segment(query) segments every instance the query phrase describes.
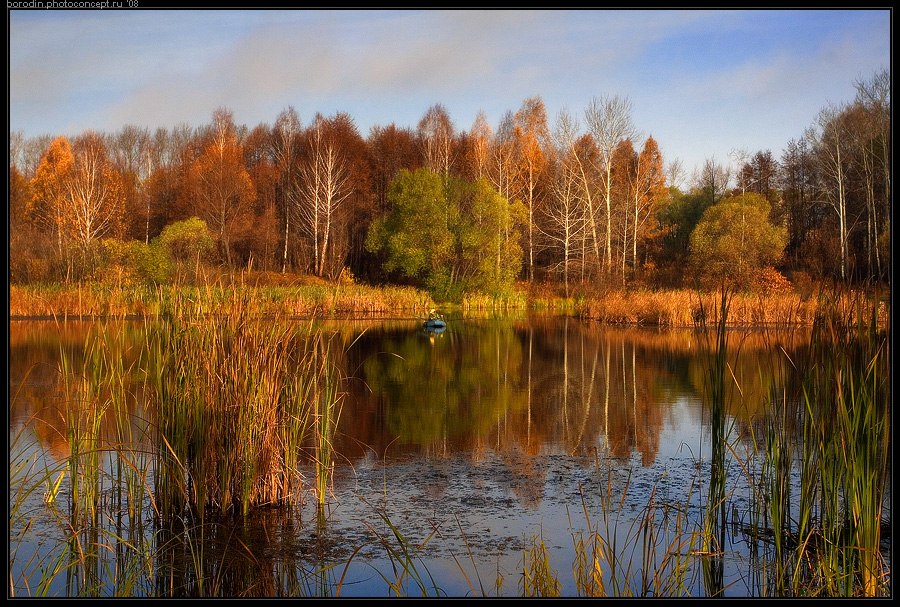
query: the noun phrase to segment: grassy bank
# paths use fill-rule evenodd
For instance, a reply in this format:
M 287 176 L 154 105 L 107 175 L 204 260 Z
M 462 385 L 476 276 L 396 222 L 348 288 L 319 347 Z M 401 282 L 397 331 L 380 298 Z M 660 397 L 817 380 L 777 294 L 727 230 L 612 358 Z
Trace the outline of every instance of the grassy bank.
M 676 290 L 619 290 L 578 300 L 575 304 L 575 313 L 582 318 L 617 325 L 639 325 L 669 327 L 682 327 L 715 325 L 720 322 L 716 293 L 700 293 L 692 290 L 680 289 Z M 729 327 L 812 326 L 823 311 L 822 297 L 804 297 L 795 293 L 783 293 L 764 295 L 737 293 L 732 296 L 726 322 Z M 854 318 L 860 313 L 871 315 L 877 300 L 879 317 L 886 320 L 889 302 L 866 296 L 866 303 L 861 311 L 859 307 L 859 294 L 849 290 L 837 300 L 828 303 L 828 312 L 843 318 Z
M 104 283 L 10 285 L 10 317 L 97 317 L 156 316 L 174 299 L 208 297 L 217 302 L 227 302 L 234 292 L 251 296 L 260 314 L 307 317 L 368 315 L 423 316 L 432 308 L 441 305 L 422 290 L 398 286 L 373 286 L 343 282 L 328 282 L 316 279 L 279 279 L 275 276 L 220 277 L 210 286 L 164 286 L 152 287 Z M 691 327 L 718 324 L 716 294 L 687 289 L 652 290 L 648 289 L 612 289 L 602 292 L 584 292 L 571 297 L 556 296 L 553 292 L 520 285 L 513 293 L 503 296 L 468 294 L 459 305 L 465 313 L 521 311 L 560 312 L 611 325 L 670 327 Z M 731 302 L 727 323 L 730 327 L 811 326 L 823 312 L 821 298 L 792 292 L 779 292 L 764 295 L 735 293 Z M 849 318 L 858 313 L 859 293 L 847 290 L 842 298 L 829 304 L 829 313 Z M 879 319 L 889 318 L 889 301 L 870 295 L 863 313 L 870 315 L 877 301 Z
M 145 317 L 159 315 L 173 299 L 199 299 L 208 297 L 215 302 L 227 302 L 235 293 L 250 294 L 261 314 L 306 317 L 363 314 L 401 314 L 422 316 L 436 304 L 425 292 L 409 287 L 373 287 L 364 285 L 333 283 L 323 283 L 288 285 L 224 284 L 197 287 L 187 286 L 169 286 L 151 287 L 128 285 L 112 285 L 101 283 L 49 284 L 18 286 L 10 285 L 10 317 L 121 317 L 132 316 Z

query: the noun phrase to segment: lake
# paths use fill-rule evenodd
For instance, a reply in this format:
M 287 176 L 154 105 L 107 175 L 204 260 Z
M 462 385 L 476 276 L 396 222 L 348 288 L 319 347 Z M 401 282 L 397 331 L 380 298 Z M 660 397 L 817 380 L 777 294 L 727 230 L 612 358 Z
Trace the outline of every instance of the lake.
M 770 577 L 773 543 L 759 531 L 768 527 L 760 506 L 762 466 L 752 445 L 764 435 L 772 406 L 797 406 L 779 401 L 792 361 L 803 359 L 810 343 L 809 330 L 729 331 L 724 426 L 711 426 L 708 392 L 711 336 L 694 329 L 611 328 L 564 315 L 521 315 L 493 317 L 449 317 L 446 330 L 432 334 L 413 319 L 325 320 L 316 327 L 340 338 L 340 417 L 331 441 L 334 457 L 323 508 L 311 493 L 298 505 L 259 508 L 247 516 L 191 516 L 164 521 L 155 515 L 151 464 L 135 516 L 114 479 L 126 478 L 112 448 L 104 449 L 99 515 L 83 529 L 68 520 L 73 510 L 69 474 L 59 475 L 72 451 L 67 436 L 66 384 L 60 374 L 61 351 L 75 370 L 84 363 L 91 333 L 116 331 L 139 344 L 150 324 L 138 321 L 90 322 L 10 321 L 10 405 L 11 477 L 10 506 L 18 515 L 11 525 L 10 567 L 12 594 L 84 595 L 193 596 L 514 596 L 546 593 L 757 597 L 774 593 Z M 148 454 L 158 448 L 139 355 L 123 350 L 133 439 Z M 725 439 L 723 501 L 717 507 L 714 551 L 697 534 L 708 512 L 714 433 Z M 21 490 L 29 477 L 48 480 L 31 492 Z M 122 429 L 101 427 L 109 446 Z M 311 484 L 317 472 L 307 461 L 300 470 Z M 787 478 L 801 483 L 800 467 L 793 467 Z

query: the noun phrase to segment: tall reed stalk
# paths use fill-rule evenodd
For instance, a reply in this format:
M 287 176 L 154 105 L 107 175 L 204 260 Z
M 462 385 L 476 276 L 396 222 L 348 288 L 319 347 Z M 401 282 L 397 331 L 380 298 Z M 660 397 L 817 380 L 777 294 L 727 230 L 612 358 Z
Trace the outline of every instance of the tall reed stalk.
M 333 351 L 320 349 L 321 337 L 302 333 L 301 328 L 281 317 L 266 317 L 256 299 L 235 289 L 230 293 L 200 292 L 194 297 L 176 295 L 167 308 L 163 328 L 147 342 L 154 362 L 151 373 L 156 394 L 160 444 L 158 456 L 158 488 L 169 512 L 176 513 L 186 506 L 201 513 L 208 507 L 247 514 L 254 507 L 266 504 L 295 504 L 300 500 L 304 485 L 297 466 L 305 436 L 312 423 L 318 431 L 316 457 L 321 469 L 315 486 L 322 497 L 331 460 L 327 448 L 337 419 L 338 386 L 331 375 Z
M 726 485 L 727 473 L 726 456 L 729 449 L 729 438 L 732 427 L 727 423 L 729 394 L 733 392 L 729 379 L 735 378 L 728 361 L 729 352 L 728 341 L 728 319 L 733 292 L 723 284 L 720 293 L 717 307 L 711 311 L 705 310 L 700 296 L 700 315 L 701 328 L 706 344 L 708 367 L 705 388 L 705 404 L 709 413 L 710 445 L 711 449 L 709 483 L 703 523 L 702 548 L 704 553 L 703 568 L 708 592 L 712 595 L 720 594 L 724 589 L 723 569 L 724 565 L 723 557 L 726 537 Z M 714 320 L 712 329 L 706 324 L 709 319 Z M 741 390 L 735 379 L 735 389 Z M 734 355 L 739 355 L 739 346 Z
M 775 594 L 799 596 L 879 596 L 887 592 L 888 571 L 881 554 L 881 530 L 890 469 L 890 429 L 889 324 L 879 317 L 879 308 L 861 296 L 838 292 L 820 295 L 808 352 L 789 363 L 790 376 L 783 379 L 782 394 L 772 396 L 772 411 L 758 447 L 762 457 L 760 485 L 764 489 L 758 533 L 771 543 Z M 791 482 L 796 470 L 800 483 Z
M 828 595 L 848 596 L 855 595 L 874 596 L 884 591 L 886 569 L 880 550 L 882 516 L 890 468 L 890 422 L 889 331 L 879 331 L 878 307 L 873 305 L 867 318 L 861 297 L 849 309 L 841 307 L 842 297 L 836 297 L 823 305 L 814 327 L 808 362 L 802 377 L 802 396 L 805 409 L 804 426 L 804 460 L 810 464 L 802 485 L 799 538 L 806 551 L 803 561 L 812 565 L 814 578 Z M 814 525 L 819 527 L 822 542 L 815 542 Z M 816 545 L 821 548 L 813 555 L 811 548 Z
M 315 489 L 319 517 L 324 516 L 324 508 L 327 495 L 330 491 L 330 483 L 333 473 L 333 438 L 340 416 L 340 403 L 342 396 L 340 389 L 340 374 L 334 364 L 332 350 L 334 339 L 319 335 L 314 340 L 312 349 L 311 378 L 312 392 L 311 399 L 314 416 L 312 427 L 314 444 L 314 456 L 316 476 Z

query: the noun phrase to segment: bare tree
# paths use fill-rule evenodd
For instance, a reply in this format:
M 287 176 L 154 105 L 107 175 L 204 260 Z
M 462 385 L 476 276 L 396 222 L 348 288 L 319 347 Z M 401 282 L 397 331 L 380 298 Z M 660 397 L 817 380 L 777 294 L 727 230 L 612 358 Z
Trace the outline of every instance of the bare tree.
M 544 233 L 561 253 L 562 258 L 557 265 L 561 269 L 566 296 L 569 296 L 570 268 L 577 246 L 584 238 L 586 208 L 580 202 L 581 182 L 581 165 L 572 142 L 575 134 L 573 121 L 567 112 L 561 112 L 558 117 L 554 134 L 555 146 L 555 158 L 551 189 L 552 195 L 546 209 L 547 227 Z
M 482 177 L 486 177 L 488 171 L 489 155 L 489 151 L 492 135 L 491 129 L 484 111 L 479 111 L 470 133 L 471 142 L 469 162 L 473 170 L 473 177 L 477 179 Z
M 694 177 L 695 188 L 701 192 L 705 197 L 704 206 L 710 206 L 718 202 L 727 195 L 729 184 L 731 180 L 731 173 L 728 167 L 719 163 L 713 158 L 707 158 L 699 171 Z
M 637 134 L 631 115 L 632 105 L 629 99 L 613 96 L 592 99 L 585 113 L 588 126 L 600 153 L 598 158 L 604 178 L 604 200 L 606 208 L 606 228 L 605 259 L 608 270 L 612 270 L 612 219 L 612 156 L 617 145 L 624 139 L 635 139 Z
M 290 235 L 291 219 L 299 210 L 301 198 L 301 191 L 299 179 L 298 159 L 300 154 L 300 145 L 301 121 L 295 109 L 291 106 L 281 112 L 276 119 L 274 127 L 273 152 L 280 175 L 284 229 L 284 245 L 282 255 L 282 273 L 287 271 Z
M 681 159 L 677 158 L 668 161 L 665 170 L 666 180 L 669 186 L 680 190 L 685 177 L 686 172 Z
M 602 262 L 601 251 L 601 241 L 598 237 L 598 208 L 600 195 L 597 191 L 598 187 L 597 172 L 599 152 L 591 134 L 581 135 L 579 120 L 566 110 L 561 110 L 556 121 L 556 138 L 559 146 L 565 145 L 568 156 L 576 173 L 578 185 L 578 200 L 583 208 L 582 215 L 585 225 L 580 237 L 581 247 L 581 257 L 582 279 L 585 277 L 588 249 L 592 251 L 594 263 L 600 268 Z
M 856 104 L 862 111 L 863 115 L 859 117 L 855 131 L 860 152 L 859 160 L 866 184 L 867 228 L 867 245 L 870 261 L 870 268 L 873 264 L 877 275 L 882 275 L 882 257 L 878 242 L 881 235 L 879 216 L 890 217 L 890 195 L 891 173 L 890 150 L 890 76 L 886 69 L 874 74 L 870 81 L 856 81 L 855 86 L 857 91 Z M 884 203 L 879 206 L 876 181 L 879 176 L 881 180 L 880 195 Z
M 840 248 L 840 275 L 842 280 L 846 280 L 848 268 L 848 232 L 847 187 L 849 164 L 851 157 L 849 149 L 850 137 L 845 124 L 845 107 L 830 105 L 819 113 L 813 126 L 807 129 L 807 138 L 811 141 L 816 154 L 823 192 L 828 203 L 834 210 L 837 216 Z
M 455 129 L 447 111 L 440 103 L 429 108 L 417 126 L 426 166 L 435 172 L 445 177 L 449 176 L 453 158 L 453 145 L 455 134 Z

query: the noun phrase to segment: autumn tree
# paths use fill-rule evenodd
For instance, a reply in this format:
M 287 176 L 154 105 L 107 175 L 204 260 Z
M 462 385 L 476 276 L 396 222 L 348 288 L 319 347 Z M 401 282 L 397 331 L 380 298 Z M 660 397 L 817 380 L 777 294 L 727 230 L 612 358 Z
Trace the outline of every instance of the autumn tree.
M 618 263 L 623 284 L 626 278 L 626 271 L 628 255 L 630 246 L 634 192 L 636 188 L 638 156 L 634 149 L 631 139 L 622 139 L 615 148 L 610 163 L 612 169 L 610 173 L 612 184 L 610 191 L 613 202 L 612 208 L 613 218 L 613 250 L 619 253 Z
M 531 282 L 534 276 L 535 235 L 537 231 L 535 226 L 537 210 L 540 203 L 540 181 L 546 169 L 547 162 L 544 149 L 548 145 L 549 133 L 545 108 L 540 95 L 526 99 L 519 111 L 515 113 L 516 172 L 523 203 L 527 212 L 526 228 L 527 232 L 527 245 L 528 277 Z
M 74 166 L 74 156 L 67 138 L 60 136 L 51 143 L 43 157 L 32 181 L 32 198 L 24 213 L 29 220 L 43 227 L 45 231 L 53 234 L 60 257 L 64 255 L 64 240 L 66 233 L 64 219 L 69 179 Z
M 19 170 L 17 166 L 11 165 L 9 169 L 9 226 L 11 234 L 20 231 L 26 227 L 28 223 L 26 214 L 32 199 L 32 185 Z
M 243 150 L 238 142 L 232 112 L 220 108 L 214 113 L 210 139 L 200 156 L 191 165 L 189 179 L 193 205 L 197 216 L 205 221 L 218 238 L 227 264 L 232 265 L 232 244 L 236 234 L 245 229 L 252 213 L 252 204 L 255 199 L 255 189 L 243 162 Z
M 769 216 L 771 208 L 767 200 L 759 194 L 747 193 L 725 199 L 707 209 L 691 235 L 690 240 L 691 266 L 699 280 L 708 284 L 719 284 L 723 282 L 743 288 L 749 287 L 759 271 L 765 267 L 777 264 L 781 259 L 787 240 L 786 229 L 772 225 Z
M 279 227 L 280 223 L 276 209 L 277 190 L 280 176 L 272 150 L 273 130 L 266 124 L 259 124 L 248 133 L 243 145 L 244 163 L 255 189 L 253 209 L 252 225 L 239 245 L 242 259 L 246 259 L 251 266 L 264 270 L 272 269 L 277 254 L 280 241 Z
M 656 216 L 667 199 L 666 180 L 662 157 L 657 142 L 652 137 L 648 137 L 637 159 L 634 185 L 632 189 L 632 264 L 635 269 L 639 268 L 638 253 L 638 243 L 649 236 L 656 226 Z

